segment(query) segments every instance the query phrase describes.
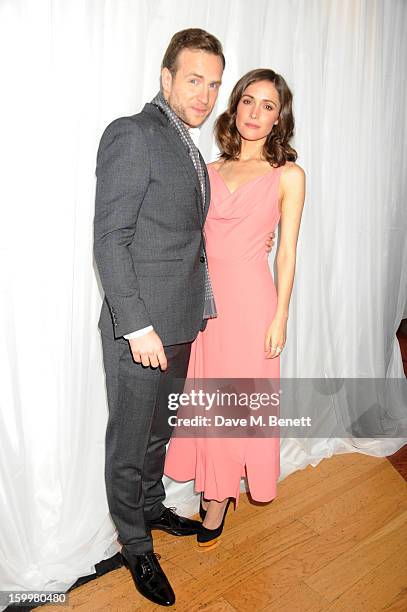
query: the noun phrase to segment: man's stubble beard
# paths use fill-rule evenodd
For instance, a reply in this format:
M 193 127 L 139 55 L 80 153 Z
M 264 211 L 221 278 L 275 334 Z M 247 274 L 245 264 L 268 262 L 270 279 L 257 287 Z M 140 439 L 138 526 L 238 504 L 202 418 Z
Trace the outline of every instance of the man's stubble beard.
M 170 107 L 183 122 L 189 127 L 199 127 L 203 124 L 207 117 L 207 114 L 202 121 L 196 125 L 192 125 L 189 121 L 184 107 L 177 103 L 177 101 L 170 95 L 167 101 Z
M 183 122 L 189 126 L 190 126 L 184 107 L 177 103 L 177 101 L 175 100 L 170 96 L 168 100 L 169 105 L 176 114 Z

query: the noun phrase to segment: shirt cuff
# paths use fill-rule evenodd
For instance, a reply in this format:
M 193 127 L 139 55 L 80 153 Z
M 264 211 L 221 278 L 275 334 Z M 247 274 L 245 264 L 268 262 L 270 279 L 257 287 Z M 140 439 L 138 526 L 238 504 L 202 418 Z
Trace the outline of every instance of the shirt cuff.
M 140 337 L 146 334 L 154 329 L 152 325 L 143 328 L 135 331 L 131 333 L 127 334 L 124 335 L 124 338 L 128 340 Z

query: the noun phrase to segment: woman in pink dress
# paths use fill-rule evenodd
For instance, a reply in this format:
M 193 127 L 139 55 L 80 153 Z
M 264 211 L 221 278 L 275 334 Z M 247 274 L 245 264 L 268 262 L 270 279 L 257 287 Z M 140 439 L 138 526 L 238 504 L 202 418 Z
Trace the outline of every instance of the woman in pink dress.
M 187 379 L 228 378 L 280 379 L 280 354 L 285 345 L 287 320 L 295 270 L 296 249 L 305 193 L 305 173 L 295 162 L 298 156 L 289 143 L 293 133 L 292 95 L 283 77 L 268 69 L 258 69 L 245 74 L 233 88 L 227 110 L 216 120 L 215 133 L 220 152 L 220 161 L 208 165 L 211 188 L 211 201 L 205 226 L 207 258 L 217 310 L 217 317 L 209 320 L 205 330 L 193 342 Z M 216 543 L 221 532 L 229 503 L 232 498 L 238 506 L 241 476 L 246 476 L 251 496 L 254 500 L 264 502 L 272 500 L 276 495 L 276 485 L 280 472 L 280 449 L 278 437 L 250 438 L 205 437 L 201 438 L 174 436 L 170 442 L 165 463 L 165 474 L 178 481 L 195 480 L 195 490 L 201 493 L 200 514 L 204 522 L 197 536 L 199 546 L 208 548 Z M 278 286 L 276 291 L 264 245 L 269 234 L 274 231 L 280 222 L 280 240 L 276 257 L 278 278 Z

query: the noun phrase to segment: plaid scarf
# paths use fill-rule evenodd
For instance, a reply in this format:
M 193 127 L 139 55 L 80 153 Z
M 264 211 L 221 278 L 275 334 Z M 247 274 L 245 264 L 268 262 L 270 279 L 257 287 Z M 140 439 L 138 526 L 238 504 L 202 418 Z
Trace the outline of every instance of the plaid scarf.
M 170 123 L 176 130 L 187 150 L 197 173 L 201 189 L 202 203 L 203 211 L 205 208 L 205 173 L 200 158 L 198 149 L 193 141 L 188 129 L 182 120 L 176 114 L 169 105 L 161 91 L 152 99 L 151 103 L 161 109 L 167 117 Z M 217 316 L 216 306 L 208 269 L 207 259 L 205 256 L 205 299 L 203 319 L 213 318 Z

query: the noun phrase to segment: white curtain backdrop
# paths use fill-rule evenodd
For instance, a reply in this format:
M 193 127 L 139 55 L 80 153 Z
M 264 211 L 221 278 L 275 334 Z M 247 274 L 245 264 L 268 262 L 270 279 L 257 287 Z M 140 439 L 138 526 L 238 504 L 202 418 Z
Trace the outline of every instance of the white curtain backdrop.
M 100 338 L 97 325 L 102 296 L 93 264 L 92 245 L 96 150 L 103 128 L 116 117 L 136 113 L 158 91 L 160 60 L 172 34 L 185 27 L 203 27 L 219 37 L 224 46 L 227 64 L 217 106 L 201 133 L 200 148 L 208 162 L 217 156 L 211 130 L 216 115 L 223 110 L 232 87 L 241 74 L 255 67 L 270 67 L 284 76 L 293 92 L 296 127 L 294 144 L 307 177 L 307 194 L 299 243 L 295 286 L 291 302 L 287 344 L 282 357 L 283 377 L 403 377 L 401 357 L 395 334 L 401 319 L 407 316 L 406 175 L 407 147 L 406 143 L 407 3 L 402 0 L 207 0 L 196 3 L 186 0 L 0 0 L 1 160 L 0 316 L 3 325 L 0 346 L 0 485 L 1 507 L 0 560 L 2 589 L 66 589 L 80 577 L 94 572 L 94 564 L 118 551 L 114 527 L 109 517 L 104 484 L 104 442 L 107 408 Z M 316 439 L 281 440 L 282 477 L 339 452 L 362 452 L 381 456 L 395 452 L 406 440 L 398 438 L 382 440 Z M 197 508 L 191 483 L 181 485 L 167 480 L 168 503 L 189 514 Z

